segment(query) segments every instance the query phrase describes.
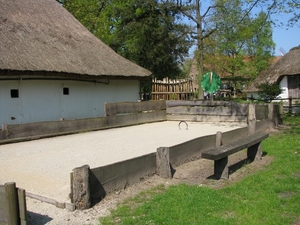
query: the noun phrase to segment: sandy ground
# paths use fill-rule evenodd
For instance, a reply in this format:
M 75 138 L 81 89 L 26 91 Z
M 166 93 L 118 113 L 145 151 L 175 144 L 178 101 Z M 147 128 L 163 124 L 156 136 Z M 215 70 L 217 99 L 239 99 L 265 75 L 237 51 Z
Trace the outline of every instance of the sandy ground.
M 17 186 L 24 189 L 28 192 L 55 199 L 61 202 L 69 202 L 68 196 L 70 191 L 70 173 L 74 168 L 87 164 L 92 168 L 109 164 L 150 153 L 155 152 L 158 147 L 167 146 L 171 146 L 202 136 L 214 134 L 218 131 L 224 132 L 246 126 L 246 124 L 230 123 L 198 123 L 194 122 L 188 123 L 188 130 L 185 129 L 185 125 L 181 123 L 181 130 L 178 126 L 178 122 L 166 121 L 167 122 L 152 123 L 134 126 L 97 131 L 57 137 L 37 140 L 25 142 L 0 145 L 0 185 L 9 182 L 16 182 Z M 70 212 L 65 209 L 59 209 L 54 206 L 31 199 L 27 197 L 27 206 L 29 213 L 31 224 L 97 224 L 97 217 L 107 214 L 109 208 L 117 203 L 120 193 L 116 193 L 118 194 L 110 199 L 109 196 L 96 206 L 89 210 Z M 156 183 L 163 183 L 168 184 L 176 181 L 176 177 L 172 182 L 161 180 L 157 176 L 141 185 L 133 190 L 139 190 L 148 186 L 152 186 Z M 123 197 L 129 195 L 127 192 L 134 189 L 122 190 Z M 213 167 L 213 163 L 209 161 L 209 167 Z

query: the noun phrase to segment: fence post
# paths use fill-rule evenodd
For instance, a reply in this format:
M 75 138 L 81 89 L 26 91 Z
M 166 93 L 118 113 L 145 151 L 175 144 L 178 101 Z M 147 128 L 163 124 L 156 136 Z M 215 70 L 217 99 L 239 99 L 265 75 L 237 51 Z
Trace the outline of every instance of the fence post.
M 216 148 L 220 147 L 222 144 L 222 132 L 218 131 L 216 134 Z
M 26 197 L 26 193 L 24 189 L 18 189 L 18 196 L 19 210 L 20 224 L 23 225 L 27 224 L 27 212 Z
M 157 172 L 160 177 L 165 178 L 171 179 L 172 178 L 170 162 L 169 157 L 169 148 L 167 147 L 161 147 L 157 149 L 156 160 L 157 168 Z
M 8 225 L 19 225 L 19 213 L 17 191 L 15 182 L 8 182 L 10 183 L 5 183 L 4 188 L 5 186 L 5 197 L 6 205 L 7 219 Z
M 269 129 L 273 129 L 275 125 L 274 114 L 274 104 L 270 103 L 268 105 L 268 115 L 267 122 L 268 120 Z
M 2 125 L 2 130 L 5 131 L 4 136 L 3 138 L 7 138 L 9 134 L 7 125 L 8 124 L 4 123 Z
M 90 208 L 91 206 L 90 190 L 89 183 L 89 169 L 90 169 L 88 165 L 83 165 L 85 166 L 74 168 L 73 171 L 73 186 L 72 184 L 73 189 L 72 194 L 73 192 L 73 199 L 76 209 L 82 210 Z
M 292 111 L 292 98 L 290 96 L 289 101 L 289 112 L 291 115 Z
M 253 103 L 249 104 L 248 109 L 248 116 L 247 120 L 248 124 L 248 134 L 250 135 L 255 133 L 256 127 L 256 119 L 255 108 L 255 104 L 251 104 Z

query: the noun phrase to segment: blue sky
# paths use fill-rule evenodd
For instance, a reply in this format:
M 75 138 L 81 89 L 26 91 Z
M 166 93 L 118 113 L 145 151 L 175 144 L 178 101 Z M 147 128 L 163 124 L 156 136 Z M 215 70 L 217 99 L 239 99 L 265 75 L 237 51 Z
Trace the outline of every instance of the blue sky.
M 294 28 L 289 28 L 287 31 L 286 28 L 274 28 L 273 33 L 273 40 L 276 45 L 275 50 L 275 56 L 280 55 L 280 48 L 284 49 L 286 53 L 293 47 L 298 46 L 300 45 L 300 28 L 297 26 L 292 27 Z
M 280 51 L 279 50 L 280 48 L 284 49 L 286 53 L 292 48 L 300 45 L 300 22 L 298 22 L 298 25 L 294 25 L 293 27 L 285 27 L 287 26 L 279 27 L 273 27 L 273 40 L 276 45 L 275 50 L 275 55 L 280 55 Z M 286 23 L 288 23 L 287 22 L 291 15 L 282 14 L 275 17 L 279 22 Z M 299 10 L 297 13 L 300 14 Z

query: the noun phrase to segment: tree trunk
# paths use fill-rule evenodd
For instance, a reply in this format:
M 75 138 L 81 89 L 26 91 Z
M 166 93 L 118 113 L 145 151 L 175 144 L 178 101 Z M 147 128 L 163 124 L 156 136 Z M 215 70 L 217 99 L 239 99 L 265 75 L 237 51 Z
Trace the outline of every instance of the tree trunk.
M 202 82 L 201 81 L 203 74 L 203 51 L 204 47 L 203 42 L 202 21 L 202 17 L 200 13 L 201 5 L 200 0 L 196 0 L 196 12 L 197 30 L 197 47 L 198 51 L 197 60 L 199 72 L 198 77 L 199 75 L 199 82 Z M 204 93 L 200 83 L 199 83 L 199 94 L 198 98 L 200 99 L 204 99 Z

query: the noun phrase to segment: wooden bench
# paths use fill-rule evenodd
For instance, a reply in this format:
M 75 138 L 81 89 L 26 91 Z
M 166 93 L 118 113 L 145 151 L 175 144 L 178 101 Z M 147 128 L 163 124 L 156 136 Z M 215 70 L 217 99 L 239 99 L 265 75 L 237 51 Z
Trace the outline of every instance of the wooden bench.
M 239 151 L 247 148 L 247 157 L 250 161 L 254 161 L 256 159 L 261 159 L 262 153 L 261 146 L 261 142 L 269 136 L 269 134 L 265 132 L 260 132 L 244 137 L 236 141 L 210 149 L 202 153 L 202 158 L 214 160 L 214 175 L 216 179 L 229 179 L 228 162 L 228 156 L 235 153 Z

